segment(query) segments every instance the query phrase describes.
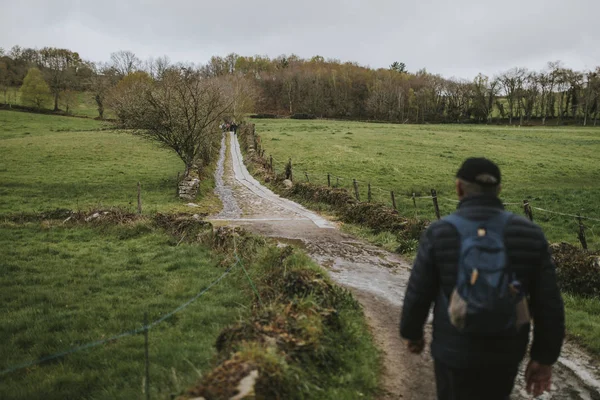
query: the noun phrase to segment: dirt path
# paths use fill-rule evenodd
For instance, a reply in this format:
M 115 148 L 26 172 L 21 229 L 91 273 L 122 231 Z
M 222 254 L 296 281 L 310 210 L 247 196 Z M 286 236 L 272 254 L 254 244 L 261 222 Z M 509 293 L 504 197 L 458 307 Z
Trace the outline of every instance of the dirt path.
M 370 245 L 338 230 L 335 224 L 291 201 L 281 198 L 263 186 L 250 175 L 243 163 L 237 139 L 234 135 L 229 135 L 229 152 L 222 151 L 217 174 L 217 191 L 225 205 L 224 211 L 211 219 L 216 223 L 235 224 L 260 234 L 304 247 L 310 256 L 321 265 L 328 269 L 332 279 L 350 289 L 362 304 L 375 340 L 384 354 L 385 364 L 382 399 L 416 399 L 423 400 L 435 398 L 435 387 L 431 359 L 428 351 L 420 356 L 409 355 L 399 337 L 398 328 L 401 305 L 411 266 L 399 256 Z M 592 365 L 592 360 L 574 346 L 566 345 L 563 358 L 555 370 L 556 378 L 552 393 L 546 394 L 542 399 L 563 399 L 600 400 L 600 365 Z M 523 390 L 521 374 L 513 398 L 528 399 Z M 428 343 L 430 329 L 428 324 Z

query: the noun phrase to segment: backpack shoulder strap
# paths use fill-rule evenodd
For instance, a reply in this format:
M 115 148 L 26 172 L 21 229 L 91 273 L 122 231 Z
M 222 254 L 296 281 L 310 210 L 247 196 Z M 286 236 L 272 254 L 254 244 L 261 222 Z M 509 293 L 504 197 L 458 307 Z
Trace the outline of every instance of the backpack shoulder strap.
M 470 236 L 475 236 L 479 227 L 484 227 L 488 230 L 492 231 L 501 236 L 503 235 L 504 229 L 507 224 L 512 217 L 512 213 L 506 211 L 502 211 L 486 221 L 473 221 L 454 213 L 443 218 L 443 220 L 454 226 L 458 232 L 462 240 Z
M 502 211 L 488 220 L 483 225 L 486 229 L 491 231 L 502 237 L 504 233 L 504 229 L 514 214 L 506 211 Z
M 477 229 L 481 224 L 480 222 L 474 221 L 468 219 L 458 215 L 456 212 L 443 218 L 443 220 L 453 225 L 460 235 L 461 241 L 468 237 L 476 235 Z

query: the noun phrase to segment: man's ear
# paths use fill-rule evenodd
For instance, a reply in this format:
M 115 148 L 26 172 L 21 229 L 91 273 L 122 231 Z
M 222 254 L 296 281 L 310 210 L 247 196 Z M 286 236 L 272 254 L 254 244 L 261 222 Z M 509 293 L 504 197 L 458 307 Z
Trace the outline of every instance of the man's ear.
M 464 191 L 462 185 L 462 184 L 458 178 L 455 183 L 456 185 L 456 192 L 459 199 L 461 199 L 464 195 Z

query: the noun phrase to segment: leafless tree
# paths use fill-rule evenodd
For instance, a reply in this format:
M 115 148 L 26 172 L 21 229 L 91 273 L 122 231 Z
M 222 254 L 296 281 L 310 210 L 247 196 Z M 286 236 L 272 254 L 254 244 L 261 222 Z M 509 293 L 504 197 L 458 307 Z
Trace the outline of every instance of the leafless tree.
M 593 112 L 597 117 L 598 111 L 598 104 L 600 97 L 600 66 L 594 71 L 589 71 L 585 73 L 586 79 L 585 91 L 584 96 L 584 116 L 583 125 L 586 126 L 589 118 Z
M 520 116 L 520 104 L 519 97 L 522 92 L 522 87 L 525 76 L 527 72 L 525 68 L 514 68 L 501 74 L 498 78 L 499 81 L 502 86 L 503 91 L 507 101 L 508 109 L 509 124 L 512 124 L 512 120 L 515 115 L 515 105 L 517 108 L 517 116 Z
M 224 93 L 231 103 L 231 108 L 229 116 L 236 122 L 239 123 L 244 119 L 245 115 L 253 111 L 256 97 L 256 88 L 254 82 L 240 74 L 233 74 L 217 78 L 222 88 Z
M 497 79 L 490 80 L 490 78 L 480 73 L 475 79 L 473 83 L 473 105 L 476 116 L 487 121 L 488 123 L 491 122 L 492 113 L 496 97 L 499 91 L 499 83 Z
M 218 150 L 220 140 L 219 121 L 231 112 L 234 101 L 223 87 L 223 83 L 216 79 L 203 78 L 198 71 L 186 68 L 170 68 L 160 81 L 154 81 L 149 78 L 135 80 L 117 93 L 113 98 L 112 105 L 125 128 L 131 129 L 138 135 L 160 143 L 176 152 L 185 165 L 185 177 L 195 170 L 199 170 L 211 161 Z
M 116 72 L 109 64 L 101 63 L 90 64 L 94 74 L 90 75 L 88 87 L 92 94 L 97 105 L 98 114 L 100 119 L 104 119 L 105 103 L 110 90 L 116 85 L 118 78 Z
M 549 62 L 548 71 L 542 71 L 536 75 L 537 83 L 540 91 L 539 98 L 539 105 L 540 115 L 542 119 L 542 124 L 545 125 L 549 109 L 551 103 L 553 107 L 553 102 L 550 100 L 553 95 L 555 80 L 555 76 L 552 72 L 552 66 Z
M 144 62 L 144 69 L 153 79 L 158 80 L 162 79 L 164 75 L 169 68 L 171 64 L 169 57 L 165 55 L 166 56 L 159 57 L 155 59 L 151 57 Z
M 78 53 L 65 49 L 54 48 L 46 47 L 38 52 L 34 52 L 39 59 L 38 63 L 43 67 L 43 71 L 54 98 L 54 111 L 58 110 L 59 97 L 62 92 L 69 89 L 73 86 L 77 69 L 82 65 L 82 61 Z
M 140 69 L 142 63 L 140 59 L 131 51 L 127 51 L 121 50 L 122 51 L 115 52 L 111 54 L 111 66 L 121 78 L 130 74 L 135 71 Z

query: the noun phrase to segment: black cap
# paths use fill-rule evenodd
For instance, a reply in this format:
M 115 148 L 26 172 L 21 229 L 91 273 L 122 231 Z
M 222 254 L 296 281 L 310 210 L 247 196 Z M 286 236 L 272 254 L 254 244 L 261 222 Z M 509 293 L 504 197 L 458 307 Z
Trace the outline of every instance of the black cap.
M 501 183 L 501 176 L 499 167 L 491 161 L 485 158 L 469 158 L 463 162 L 463 163 L 456 175 L 456 177 L 467 182 L 473 183 L 484 186 L 495 186 Z M 492 177 L 494 179 L 483 179 L 482 175 L 487 175 Z

